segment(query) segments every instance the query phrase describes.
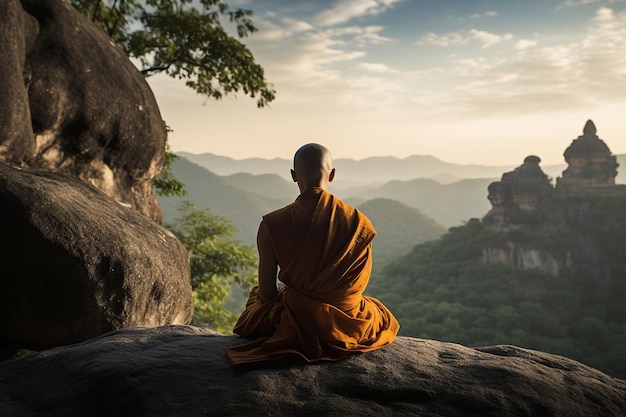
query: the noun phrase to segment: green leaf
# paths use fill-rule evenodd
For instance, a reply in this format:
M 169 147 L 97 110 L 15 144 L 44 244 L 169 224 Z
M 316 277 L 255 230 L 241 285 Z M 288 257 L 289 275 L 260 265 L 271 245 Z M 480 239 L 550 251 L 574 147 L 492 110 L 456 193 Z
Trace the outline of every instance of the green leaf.
M 236 230 L 226 218 L 211 214 L 208 209 L 198 210 L 192 202 L 184 201 L 179 208 L 180 216 L 172 223 L 166 225 L 186 247 L 189 252 L 191 272 L 191 283 L 194 294 L 194 317 L 191 324 L 211 327 L 221 332 L 230 332 L 237 316 L 224 306 L 230 299 L 232 285 L 248 290 L 257 280 L 257 260 L 255 247 L 243 245 L 232 237 Z
M 234 25 L 239 39 L 257 31 L 252 20 L 253 11 L 241 9 L 231 10 L 226 2 L 211 0 L 202 0 L 196 3 L 189 0 L 69 0 L 73 5 L 107 33 L 129 56 L 136 59 L 141 65 L 140 71 L 147 77 L 162 72 L 173 78 L 184 80 L 186 85 L 202 95 L 218 100 L 225 96 L 241 92 L 255 99 L 258 107 L 264 107 L 274 100 L 276 92 L 271 84 L 266 81 L 263 67 L 256 62 L 252 53 L 244 44 L 228 34 L 221 22 Z

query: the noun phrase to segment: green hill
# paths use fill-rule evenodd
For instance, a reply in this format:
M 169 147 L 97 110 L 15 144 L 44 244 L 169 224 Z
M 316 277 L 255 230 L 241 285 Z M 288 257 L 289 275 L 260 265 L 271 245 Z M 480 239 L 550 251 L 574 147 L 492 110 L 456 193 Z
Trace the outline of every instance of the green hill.
M 473 217 L 482 217 L 490 208 L 486 195 L 487 186 L 499 177 L 503 167 L 492 167 L 473 165 L 459 165 L 446 163 L 430 156 L 413 156 L 403 159 L 388 157 L 367 158 L 357 161 L 346 159 L 336 159 L 337 172 L 336 181 L 329 184 L 329 191 L 345 201 L 353 204 L 381 197 L 396 200 L 416 208 L 446 227 L 456 226 Z M 289 170 L 291 161 L 279 159 L 266 160 L 257 158 L 239 160 L 208 154 L 197 155 L 186 153 L 178 153 L 185 158 L 220 175 L 227 175 L 222 178 L 242 189 L 264 195 L 291 201 L 297 196 L 297 188 L 290 192 Z M 441 182 L 428 177 L 446 178 Z M 463 179 L 451 182 L 454 176 Z M 489 176 L 475 178 L 480 174 Z
M 185 184 L 188 194 L 185 198 L 171 197 L 159 197 L 159 202 L 163 210 L 166 223 L 178 216 L 177 208 L 183 199 L 192 201 L 200 209 L 208 208 L 212 213 L 226 217 L 239 230 L 237 237 L 246 244 L 253 244 L 256 240 L 256 232 L 262 215 L 283 206 L 293 200 L 297 194 L 297 187 L 289 201 L 284 195 L 260 194 L 238 186 L 227 179 L 214 174 L 210 171 L 183 158 L 181 158 L 173 162 L 172 171 L 175 177 Z
M 363 198 L 367 200 L 380 197 L 396 200 L 417 208 L 423 213 L 446 227 L 458 225 L 470 218 L 483 216 L 489 211 L 490 207 L 486 192 L 488 185 L 495 179 L 467 179 L 448 184 L 443 184 L 431 179 L 420 178 L 408 181 L 391 181 L 381 186 L 362 191 L 353 197 Z
M 623 239 L 626 234 L 626 196 L 559 196 L 552 206 L 553 213 L 546 225 L 502 231 L 489 228 L 476 218 L 464 225 L 453 228 L 440 239 L 416 246 L 408 255 L 391 263 L 371 282 L 370 293 L 383 301 L 400 321 L 402 335 L 460 343 L 469 346 L 503 344 L 511 344 L 568 356 L 620 378 L 626 378 L 626 358 L 623 353 L 626 342 L 626 305 L 623 300 L 626 289 L 626 244 Z M 523 256 L 524 252 L 558 263 L 558 272 L 538 269 L 521 269 L 510 265 L 512 256 Z M 496 263 L 484 263 L 486 248 L 507 248 L 507 257 Z
M 194 202 L 198 208 L 209 208 L 212 213 L 224 216 L 239 230 L 237 237 L 247 244 L 255 244 L 258 225 L 262 215 L 292 202 L 297 196 L 298 190 L 296 185 L 274 174 L 253 175 L 246 173 L 238 173 L 223 177 L 216 175 L 210 171 L 183 158 L 174 161 L 172 168 L 173 174 L 186 185 L 188 195 L 183 198 Z M 445 228 L 423 214 L 417 209 L 400 202 L 384 198 L 379 198 L 364 202 L 358 202 L 358 206 L 373 222 L 378 234 L 375 240 L 375 267 L 379 268 L 390 259 L 406 254 L 416 244 L 438 237 L 445 232 Z M 166 222 L 174 219 L 177 215 L 177 207 L 183 199 L 170 197 L 160 197 L 159 201 L 163 210 Z
M 357 206 L 372 222 L 377 232 L 373 245 L 374 261 L 374 266 L 377 270 L 390 260 L 406 255 L 416 244 L 435 239 L 445 233 L 445 228 L 432 219 L 424 215 L 417 209 L 395 200 L 383 198 L 377 198 L 363 203 Z
M 258 194 L 278 199 L 281 201 L 289 202 L 295 200 L 299 192 L 296 184 L 292 182 L 287 181 L 281 177 L 275 174 L 267 174 L 255 175 L 248 173 L 235 173 L 221 178 L 240 188 Z

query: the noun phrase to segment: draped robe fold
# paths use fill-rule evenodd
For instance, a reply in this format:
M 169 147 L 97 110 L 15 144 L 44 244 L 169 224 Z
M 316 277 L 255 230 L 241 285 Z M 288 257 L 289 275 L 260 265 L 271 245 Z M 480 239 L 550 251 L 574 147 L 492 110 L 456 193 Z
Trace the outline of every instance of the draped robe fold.
M 370 276 L 372 265 L 371 242 L 376 232 L 367 217 L 324 190 L 318 188 L 302 193 L 294 203 L 264 216 L 263 220 L 268 228 L 279 269 L 278 277 L 287 287 L 272 299 L 262 302 L 257 296 L 258 285 L 252 289 L 244 310 L 233 331 L 243 337 L 256 339 L 245 344 L 227 349 L 225 354 L 233 365 L 259 365 L 284 362 L 296 355 L 309 361 L 342 359 L 351 353 L 370 351 L 392 343 L 399 329 L 399 324 L 390 311 L 377 299 L 363 295 Z

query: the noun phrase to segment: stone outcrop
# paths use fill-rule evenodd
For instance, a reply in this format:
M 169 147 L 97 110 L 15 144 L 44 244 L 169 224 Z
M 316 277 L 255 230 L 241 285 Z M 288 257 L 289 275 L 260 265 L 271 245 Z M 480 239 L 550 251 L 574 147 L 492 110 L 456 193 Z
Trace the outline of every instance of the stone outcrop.
M 0 159 L 25 167 L 71 175 L 95 186 L 117 201 L 142 213 L 156 221 L 162 221 L 162 216 L 151 182 L 163 165 L 165 148 L 166 130 L 152 92 L 141 74 L 106 34 L 64 0 L 4 0 L 0 20 L 0 31 L 3 41 L 3 51 L 0 63 Z
M 539 166 L 540 158 L 536 156 L 528 156 L 522 165 L 511 172 L 503 174 L 501 180 L 490 184 L 488 188 L 488 198 L 493 207 L 483 220 L 486 225 L 501 230 L 507 230 L 532 226 L 540 226 L 546 222 L 551 215 L 563 217 L 563 208 L 555 208 L 551 201 L 557 194 L 548 177 Z M 612 196 L 626 196 L 626 188 L 615 184 L 618 164 L 605 142 L 598 138 L 594 123 L 588 119 L 583 130 L 583 134 L 573 141 L 564 154 L 568 167 L 561 178 L 557 178 L 556 190 L 565 190 L 567 194 L 588 194 Z M 578 204 L 571 200 L 568 204 Z
M 569 165 L 554 188 L 539 166 L 540 160 L 537 156 L 528 156 L 521 167 L 502 175 L 501 181 L 490 183 L 487 196 L 493 207 L 482 220 L 485 225 L 501 232 L 516 230 L 527 233 L 523 241 L 507 238 L 494 239 L 488 247 L 482 248 L 481 258 L 483 262 L 503 263 L 515 269 L 538 269 L 556 276 L 561 270 L 568 269 L 578 276 L 594 282 L 598 288 L 604 288 L 611 278 L 606 263 L 606 257 L 591 237 L 599 226 L 598 221 L 600 207 L 603 203 L 611 213 L 605 213 L 603 222 L 621 222 L 616 210 L 609 208 L 620 204 L 626 197 L 626 186 L 615 184 L 617 162 L 606 144 L 596 134 L 596 127 L 592 121 L 588 120 L 581 135 L 565 150 L 565 158 Z M 560 241 L 559 245 L 549 244 L 565 235 L 570 237 L 565 241 Z M 598 204 L 590 204 L 595 199 L 609 199 L 603 202 L 598 200 Z
M 514 269 L 524 270 L 531 269 L 537 269 L 555 276 L 559 273 L 561 263 L 550 253 L 544 250 L 529 245 L 527 246 L 518 244 L 510 240 L 506 240 L 503 244 L 496 246 L 482 248 L 481 261 L 487 263 L 499 263 L 504 264 Z
M 618 164 L 615 156 L 611 152 L 605 142 L 598 137 L 596 127 L 592 120 L 588 120 L 583 129 L 583 134 L 573 141 L 569 147 L 565 150 L 564 155 L 565 159 L 568 164 L 567 169 L 563 171 L 562 177 L 557 179 L 557 186 L 566 186 L 580 188 L 584 188 L 610 186 L 614 186 L 617 173 Z
M 243 342 L 237 337 L 219 335 L 207 329 L 188 326 L 168 326 L 149 329 L 126 329 L 113 332 L 77 345 L 63 347 L 0 363 L 0 415 L 5 417 L 128 416 L 262 416 L 424 416 L 482 416 L 622 417 L 626 408 L 626 381 L 614 378 L 567 358 L 511 346 L 472 348 L 437 341 L 400 337 L 391 345 L 376 351 L 352 356 L 340 362 L 307 364 L 244 371 L 232 369 L 225 357 L 224 349 Z
M 156 326 L 166 324 L 187 324 L 193 312 L 188 256 L 186 250 L 173 234 L 136 211 L 122 206 L 94 187 L 73 177 L 47 172 L 35 173 L 0 162 L 0 258 L 0 350 L 5 356 L 17 348 L 41 349 L 78 342 L 111 330 L 132 326 Z
M 485 224 L 500 229 L 516 228 L 530 224 L 538 224 L 544 221 L 549 213 L 548 200 L 553 190 L 548 177 L 539 166 L 540 158 L 536 156 L 529 156 L 524 159 L 523 165 L 510 172 L 503 174 L 501 180 L 490 184 L 488 188 L 488 198 L 492 205 L 492 209 L 484 218 Z

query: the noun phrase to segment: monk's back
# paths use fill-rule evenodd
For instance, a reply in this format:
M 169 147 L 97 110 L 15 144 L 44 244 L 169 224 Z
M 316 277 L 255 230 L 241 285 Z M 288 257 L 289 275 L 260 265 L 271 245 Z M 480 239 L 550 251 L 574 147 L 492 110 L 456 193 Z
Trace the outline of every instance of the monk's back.
M 295 355 L 308 361 L 339 360 L 354 352 L 363 352 L 377 349 L 392 342 L 399 329 L 399 324 L 388 309 L 377 299 L 363 295 L 372 269 L 371 243 L 376 231 L 367 217 L 326 191 L 326 183 L 332 181 L 334 173 L 328 151 L 319 144 L 307 144 L 296 152 L 292 177 L 298 184 L 301 193 L 294 203 L 263 216 L 257 237 L 259 252 L 259 285 L 252 288 L 244 311 L 235 325 L 234 332 L 243 337 L 256 339 L 242 345 L 227 349 L 227 357 L 234 366 L 282 363 Z M 276 290 L 276 275 L 287 286 L 281 291 Z

